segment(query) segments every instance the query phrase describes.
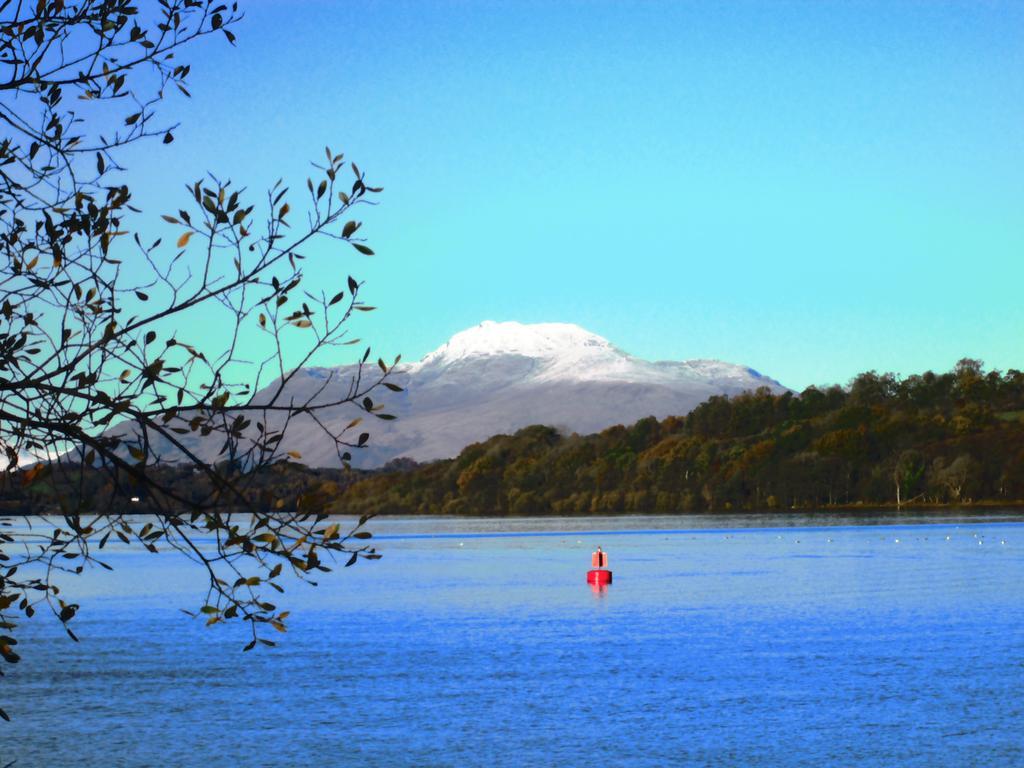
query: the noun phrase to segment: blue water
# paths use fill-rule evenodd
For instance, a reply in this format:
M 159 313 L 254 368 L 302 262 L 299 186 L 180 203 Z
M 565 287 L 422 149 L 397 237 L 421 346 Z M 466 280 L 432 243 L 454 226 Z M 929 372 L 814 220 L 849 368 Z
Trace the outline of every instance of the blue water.
M 65 587 L 84 608 L 74 622 L 82 643 L 74 644 L 40 616 L 24 626 L 21 663 L 0 683 L 0 699 L 15 721 L 0 725 L 0 766 L 13 759 L 16 766 L 485 766 L 731 766 L 1007 766 L 1024 764 L 1024 524 L 998 514 L 985 524 L 922 516 L 912 524 L 872 525 L 818 518 L 742 518 L 630 517 L 593 520 L 384 520 L 371 524 L 385 558 L 323 577 L 320 588 L 294 588 L 276 602 L 294 609 L 290 629 L 278 648 L 242 653 L 242 626 L 205 628 L 178 612 L 202 603 L 201 575 L 174 557 L 114 551 L 114 573 L 95 572 Z M 583 580 L 595 545 L 609 552 L 616 583 L 597 594 Z

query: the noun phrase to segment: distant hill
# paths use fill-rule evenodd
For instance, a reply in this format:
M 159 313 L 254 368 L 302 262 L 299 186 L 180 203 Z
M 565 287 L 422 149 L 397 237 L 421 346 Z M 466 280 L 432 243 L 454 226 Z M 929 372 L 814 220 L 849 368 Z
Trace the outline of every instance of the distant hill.
M 535 424 L 548 425 L 566 433 L 593 433 L 616 424 L 630 424 L 648 415 L 660 418 L 687 413 L 713 395 L 733 395 L 763 387 L 776 394 L 788 391 L 778 382 L 744 366 L 712 360 L 651 362 L 626 354 L 601 337 L 572 324 L 528 324 L 488 321 L 453 336 L 448 342 L 418 362 L 400 366 L 392 380 L 406 390 L 377 397 L 397 420 L 367 424 L 371 439 L 365 448 L 354 452 L 353 467 L 376 468 L 402 456 L 421 462 L 454 457 L 469 444 Z M 308 415 L 293 418 L 280 452 L 296 450 L 308 466 L 330 467 L 340 465 L 334 446 Z M 348 388 L 354 367 L 300 369 L 288 385 L 284 399 L 304 400 L 323 388 L 319 397 L 325 400 Z M 339 432 L 353 417 L 352 409 L 338 408 L 317 414 L 324 427 Z M 183 439 L 199 456 L 213 461 L 221 441 L 205 441 L 193 433 Z M 254 403 L 266 398 L 273 385 L 255 394 Z M 174 453 L 156 446 L 165 460 L 174 461 Z
M 762 390 L 729 398 L 716 396 L 681 418 L 647 419 L 584 436 L 564 434 L 540 425 L 470 445 L 456 458 L 400 472 L 377 474 L 348 486 L 335 507 L 345 513 L 508 515 L 583 514 L 825 508 L 849 505 L 1018 505 L 1024 502 L 1024 374 L 1018 371 L 983 373 L 977 361 L 963 360 L 953 372 L 898 379 L 893 375 L 861 374 L 847 388 L 809 389 L 800 394 Z

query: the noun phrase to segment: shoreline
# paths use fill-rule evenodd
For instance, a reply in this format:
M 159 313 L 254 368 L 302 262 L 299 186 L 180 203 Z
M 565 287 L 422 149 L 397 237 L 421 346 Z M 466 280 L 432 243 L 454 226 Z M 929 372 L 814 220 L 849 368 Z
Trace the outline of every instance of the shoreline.
M 783 518 L 788 516 L 825 517 L 842 515 L 852 517 L 865 516 L 898 518 L 926 514 L 941 516 L 960 514 L 965 517 L 980 516 L 1002 511 L 1019 514 L 1024 519 L 1024 501 L 1004 502 L 983 501 L 964 504 L 929 504 L 919 503 L 898 505 L 894 504 L 852 504 L 815 507 L 800 507 L 776 508 L 658 511 L 630 511 L 515 515 L 481 512 L 458 514 L 435 511 L 419 513 L 397 512 L 378 512 L 368 519 L 416 519 L 420 518 L 475 519 L 604 519 L 612 517 L 701 517 L 758 516 Z M 0 511 L 0 518 L 50 518 L 64 515 L 58 510 L 51 512 Z M 162 513 L 140 510 L 120 513 L 97 513 L 97 517 L 118 514 L 134 516 L 155 516 Z M 344 518 L 358 513 L 329 512 L 330 518 Z M 235 514 L 245 514 L 245 510 L 231 510 Z
M 468 514 L 433 512 L 415 513 L 402 512 L 396 513 L 381 512 L 374 514 L 372 518 L 417 518 L 421 517 L 509 519 L 552 518 L 594 518 L 660 516 L 685 516 L 708 517 L 737 515 L 764 516 L 855 514 L 882 516 L 896 516 L 925 513 L 962 513 L 966 515 L 1000 511 L 1017 512 L 1024 516 L 1024 500 L 1006 502 L 986 501 L 955 504 L 946 503 L 880 504 L 857 503 L 815 507 L 735 508 L 710 510 L 644 511 L 630 511 L 538 514 L 522 515 L 497 514 L 484 512 Z M 336 516 L 345 516 L 343 511 Z

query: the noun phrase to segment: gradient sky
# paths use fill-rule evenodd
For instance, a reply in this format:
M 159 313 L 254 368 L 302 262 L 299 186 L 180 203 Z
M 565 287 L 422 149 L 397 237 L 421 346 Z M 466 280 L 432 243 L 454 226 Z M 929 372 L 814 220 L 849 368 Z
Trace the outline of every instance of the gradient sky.
M 325 244 L 310 270 L 314 279 L 337 283 L 350 273 L 368 280 L 366 298 L 380 307 L 358 330 L 380 352 L 416 360 L 456 332 L 486 319 L 577 322 L 629 352 L 651 359 L 717 358 L 750 365 L 792 387 L 845 382 L 864 369 L 909 373 L 950 368 L 962 356 L 980 357 L 992 368 L 1024 367 L 1024 3 L 856 2 L 281 2 L 246 1 L 236 49 L 213 39 L 192 51 L 192 101 L 174 100 L 174 117 L 184 121 L 174 144 L 128 157 L 146 213 L 173 211 L 183 199 L 182 185 L 208 170 L 258 189 L 282 176 L 298 189 L 326 143 L 354 159 L 385 192 L 380 206 L 363 217 L 375 258 Z

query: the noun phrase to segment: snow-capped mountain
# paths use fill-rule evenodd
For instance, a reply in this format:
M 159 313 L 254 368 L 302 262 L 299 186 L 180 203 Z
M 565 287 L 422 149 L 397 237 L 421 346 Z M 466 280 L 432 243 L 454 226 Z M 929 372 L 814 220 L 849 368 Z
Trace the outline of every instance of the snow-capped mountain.
M 383 422 L 367 416 L 364 425 L 371 434 L 369 445 L 354 453 L 353 465 L 373 468 L 399 456 L 424 461 L 455 456 L 469 444 L 535 424 L 551 425 L 569 432 L 592 433 L 616 424 L 630 424 L 645 416 L 683 415 L 714 394 L 732 395 L 763 386 L 780 393 L 785 387 L 749 368 L 713 360 L 674 362 L 648 362 L 623 352 L 604 339 L 573 324 L 527 324 L 489 321 L 459 333 L 420 361 L 398 367 L 393 381 L 406 391 L 375 396 L 397 420 Z M 290 425 L 281 451 L 298 450 L 304 462 L 314 466 L 335 466 L 339 463 L 332 443 L 312 421 L 299 416 Z M 288 392 L 299 402 L 323 387 L 322 399 L 347 388 L 353 371 L 351 367 L 303 369 L 288 385 Z M 354 417 L 353 409 L 339 408 L 335 412 L 321 411 L 318 418 L 330 429 L 339 431 Z

